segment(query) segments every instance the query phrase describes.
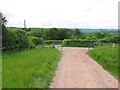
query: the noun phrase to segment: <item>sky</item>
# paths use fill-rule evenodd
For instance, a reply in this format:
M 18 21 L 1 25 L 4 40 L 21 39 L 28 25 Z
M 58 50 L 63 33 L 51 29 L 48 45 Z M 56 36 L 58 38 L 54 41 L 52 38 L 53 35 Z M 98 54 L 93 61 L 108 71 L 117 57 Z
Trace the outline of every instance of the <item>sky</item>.
M 6 17 L 8 21 L 7 24 L 7 26 L 12 27 L 24 27 L 24 18 L 26 21 L 26 26 L 29 27 L 33 27 L 50 28 L 54 27 L 59 28 L 108 28 L 106 29 L 114 28 L 118 29 L 118 1 L 120 0 L 0 0 L 0 10 Z

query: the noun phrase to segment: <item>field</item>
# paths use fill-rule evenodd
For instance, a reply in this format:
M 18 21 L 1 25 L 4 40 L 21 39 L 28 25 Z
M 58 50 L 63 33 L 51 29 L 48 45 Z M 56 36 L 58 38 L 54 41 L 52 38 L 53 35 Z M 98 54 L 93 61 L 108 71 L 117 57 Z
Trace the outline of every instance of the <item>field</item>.
M 35 48 L 37 49 L 28 50 L 30 51 L 25 51 L 14 53 L 10 55 L 7 54 L 3 55 L 3 62 L 2 66 L 3 70 L 3 82 L 2 84 L 3 88 L 48 88 L 52 80 L 56 70 L 57 64 L 61 56 L 61 54 L 57 49 L 51 48 Z
M 112 47 L 114 46 L 98 46 L 100 47 L 96 47 L 95 49 L 89 51 L 88 54 L 93 58 L 100 64 L 104 67 L 103 68 L 107 70 L 108 71 L 117 78 L 118 78 L 118 46 Z

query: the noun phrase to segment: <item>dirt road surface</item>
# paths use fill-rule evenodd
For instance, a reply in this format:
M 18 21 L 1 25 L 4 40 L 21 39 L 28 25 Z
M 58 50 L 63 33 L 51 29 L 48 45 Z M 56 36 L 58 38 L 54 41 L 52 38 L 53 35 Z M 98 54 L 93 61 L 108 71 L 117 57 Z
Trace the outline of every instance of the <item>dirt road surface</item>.
M 59 60 L 58 70 L 57 68 L 56 74 L 54 78 L 53 83 L 52 82 L 50 88 L 118 88 L 118 81 L 109 73 L 105 70 L 91 58 L 85 53 L 89 50 L 86 48 L 79 48 L 65 47 L 63 50 L 63 55 L 60 61 Z

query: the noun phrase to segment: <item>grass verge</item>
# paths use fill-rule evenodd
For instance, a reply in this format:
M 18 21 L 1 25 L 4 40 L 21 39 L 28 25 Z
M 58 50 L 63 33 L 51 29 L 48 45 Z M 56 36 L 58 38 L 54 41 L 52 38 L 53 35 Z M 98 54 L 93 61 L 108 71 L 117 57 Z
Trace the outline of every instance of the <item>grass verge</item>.
M 11 54 L 12 55 L 7 54 L 3 55 L 2 60 L 2 66 L 3 70 L 2 75 L 3 73 L 2 82 L 3 82 L 2 84 L 3 88 L 48 88 L 54 76 L 58 61 L 59 61 L 61 54 L 57 49 L 53 48 L 38 48 L 27 51 L 19 52 Z
M 97 47 L 89 51 L 88 54 L 94 59 L 101 65 L 102 65 L 104 69 L 108 71 L 114 76 L 117 78 L 118 78 L 118 46 L 115 46 L 114 48 L 111 46 L 101 46 Z

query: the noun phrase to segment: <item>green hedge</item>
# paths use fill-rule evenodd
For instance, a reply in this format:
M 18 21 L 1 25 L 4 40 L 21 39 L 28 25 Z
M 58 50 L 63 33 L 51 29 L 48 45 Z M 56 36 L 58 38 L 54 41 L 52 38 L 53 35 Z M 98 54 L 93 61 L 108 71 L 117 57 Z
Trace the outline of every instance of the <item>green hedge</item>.
M 64 40 L 45 40 L 45 44 L 47 45 L 56 44 L 62 44 L 62 41 Z
M 98 40 L 102 43 L 117 43 L 118 44 L 120 40 L 120 36 L 113 36 L 115 37 L 105 38 Z
M 32 40 L 30 41 L 32 41 L 34 45 L 43 45 L 44 44 L 44 40 L 42 38 L 36 37 L 30 37 L 28 38 Z
M 76 39 L 65 39 L 64 41 L 63 39 L 62 45 L 66 47 L 89 47 L 87 46 L 92 47 L 93 47 L 95 43 L 95 41 L 86 40 Z
M 3 50 L 18 50 L 27 49 L 31 47 L 32 47 L 30 43 L 30 41 L 27 36 L 25 31 L 24 31 L 20 29 L 6 29 L 2 30 L 2 46 Z

